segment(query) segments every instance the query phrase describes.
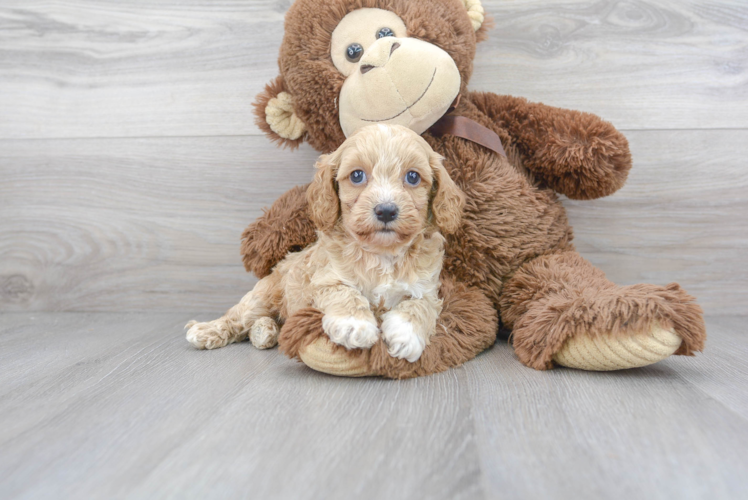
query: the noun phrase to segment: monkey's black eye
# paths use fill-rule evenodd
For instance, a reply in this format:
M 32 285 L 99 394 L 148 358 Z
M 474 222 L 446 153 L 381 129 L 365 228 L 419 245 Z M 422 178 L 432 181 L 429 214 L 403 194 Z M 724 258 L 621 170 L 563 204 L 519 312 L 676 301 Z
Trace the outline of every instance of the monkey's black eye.
M 359 61 L 364 51 L 363 47 L 357 43 L 353 43 L 347 47 L 346 52 L 346 56 L 347 60 L 351 62 L 355 62 Z
M 356 185 L 360 185 L 364 183 L 366 180 L 366 175 L 364 171 L 360 170 L 354 170 L 350 175 L 350 179 L 352 184 Z
M 415 187 L 416 186 L 420 183 L 421 177 L 416 171 L 407 171 L 405 178 L 406 183 L 410 185 Z
M 391 29 L 387 27 L 383 27 L 378 31 L 376 35 L 377 39 L 383 38 L 386 37 L 395 36 L 395 34 Z

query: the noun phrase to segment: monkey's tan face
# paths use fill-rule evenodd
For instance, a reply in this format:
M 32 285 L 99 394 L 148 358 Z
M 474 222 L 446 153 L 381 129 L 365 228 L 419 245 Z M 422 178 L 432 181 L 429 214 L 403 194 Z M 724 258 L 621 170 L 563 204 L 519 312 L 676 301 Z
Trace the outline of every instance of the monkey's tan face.
M 342 154 L 339 168 L 336 178 L 343 226 L 347 232 L 361 242 L 374 247 L 391 249 L 408 243 L 427 226 L 429 201 L 433 179 L 433 173 L 430 161 L 431 150 L 424 141 L 410 132 L 386 127 L 372 127 L 362 131 L 353 138 L 353 144 L 348 145 Z
M 404 125 L 420 135 L 446 112 L 459 93 L 461 81 L 459 71 L 454 61 L 445 51 L 430 43 L 407 36 L 407 30 L 402 20 L 395 13 L 382 9 L 363 8 L 354 11 L 345 16 L 333 31 L 331 43 L 331 56 L 335 66 L 346 78 L 339 97 L 340 125 L 348 138 L 359 128 L 377 123 Z

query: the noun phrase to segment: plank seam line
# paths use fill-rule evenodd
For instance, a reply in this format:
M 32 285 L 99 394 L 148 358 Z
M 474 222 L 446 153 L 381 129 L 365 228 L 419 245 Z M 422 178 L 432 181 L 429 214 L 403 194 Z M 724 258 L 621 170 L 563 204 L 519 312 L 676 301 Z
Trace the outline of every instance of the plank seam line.
M 250 134 L 181 135 L 174 135 L 132 136 L 95 136 L 73 137 L 58 136 L 42 137 L 0 137 L 0 142 L 65 141 L 98 140 L 135 140 L 168 139 L 189 139 L 212 138 L 235 138 L 264 137 L 262 132 Z M 632 132 L 715 132 L 748 131 L 748 127 L 718 127 L 714 128 L 617 128 L 622 133 Z
M 466 396 L 469 403 L 469 425 L 473 438 L 473 445 L 475 450 L 480 479 L 479 483 L 483 499 L 487 499 L 489 490 L 489 482 L 485 472 L 485 467 L 482 454 L 479 448 L 478 443 L 479 438 L 476 423 L 476 417 L 475 413 L 476 407 L 476 403 L 471 392 L 471 379 L 464 365 L 449 369 L 454 372 L 459 385 L 460 378 L 464 379 Z M 485 350 L 494 349 L 492 346 Z
M 678 379 L 687 384 L 687 385 L 703 395 L 709 400 L 713 401 L 718 404 L 729 412 L 737 416 L 742 421 L 748 423 L 748 415 L 744 415 L 730 406 L 722 400 L 710 394 L 700 387 L 690 381 L 686 378 L 676 369 L 670 366 L 666 367 L 679 378 Z M 726 316 L 734 316 L 732 315 L 723 315 Z M 705 355 L 702 353 L 698 355 Z

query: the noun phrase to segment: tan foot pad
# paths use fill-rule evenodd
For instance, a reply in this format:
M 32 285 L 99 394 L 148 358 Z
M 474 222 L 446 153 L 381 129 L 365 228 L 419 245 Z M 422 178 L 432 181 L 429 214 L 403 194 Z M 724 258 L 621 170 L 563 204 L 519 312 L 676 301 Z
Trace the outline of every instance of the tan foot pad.
M 347 355 L 331 342 L 323 337 L 321 337 L 299 351 L 299 356 L 303 363 L 317 371 L 337 376 L 356 377 L 370 376 L 375 375 L 369 368 L 366 363 L 365 358 L 361 356 L 353 358 Z
M 649 332 L 644 332 L 627 337 L 597 336 L 593 337 L 583 336 L 574 337 L 565 342 L 561 350 L 553 356 L 553 360 L 560 365 L 567 367 L 591 371 L 609 371 L 646 366 L 657 362 L 670 356 L 680 347 L 682 339 L 671 330 L 666 330 L 654 325 Z

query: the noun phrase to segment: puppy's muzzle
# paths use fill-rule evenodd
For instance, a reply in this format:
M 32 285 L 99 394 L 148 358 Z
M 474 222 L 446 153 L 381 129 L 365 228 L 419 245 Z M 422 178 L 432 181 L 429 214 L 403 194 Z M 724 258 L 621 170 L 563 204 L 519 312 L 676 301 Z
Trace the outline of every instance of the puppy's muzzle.
M 393 220 L 397 219 L 399 211 L 397 206 L 393 203 L 387 203 L 383 204 L 379 204 L 374 208 L 374 212 L 378 220 L 386 224 L 393 221 Z

